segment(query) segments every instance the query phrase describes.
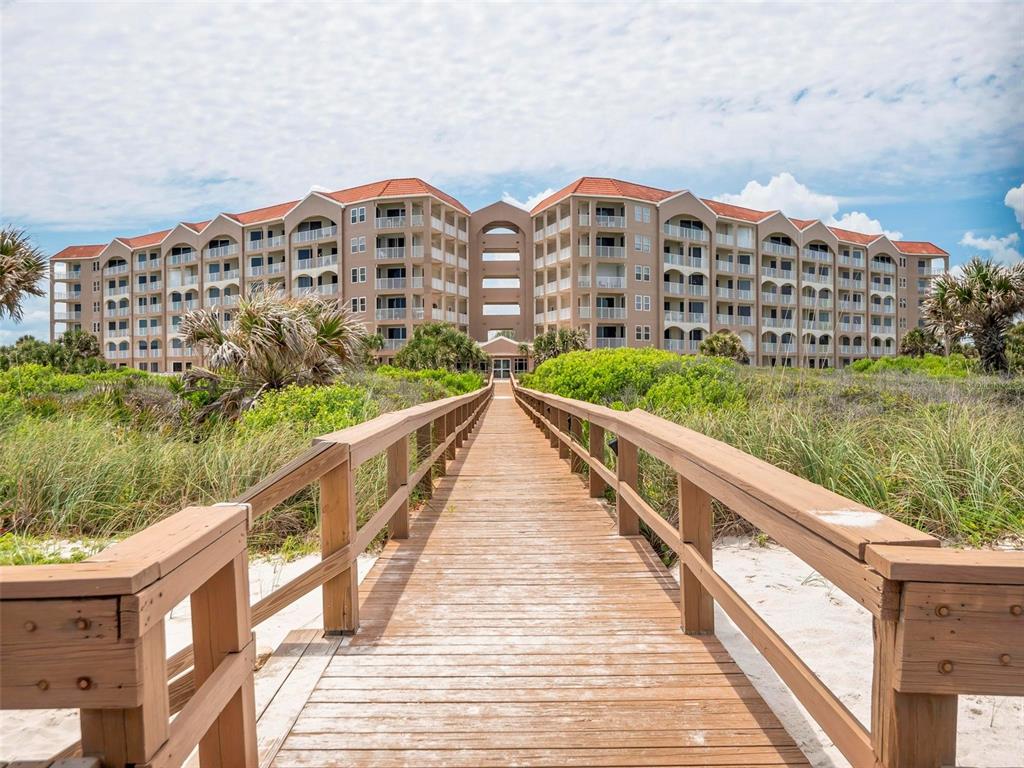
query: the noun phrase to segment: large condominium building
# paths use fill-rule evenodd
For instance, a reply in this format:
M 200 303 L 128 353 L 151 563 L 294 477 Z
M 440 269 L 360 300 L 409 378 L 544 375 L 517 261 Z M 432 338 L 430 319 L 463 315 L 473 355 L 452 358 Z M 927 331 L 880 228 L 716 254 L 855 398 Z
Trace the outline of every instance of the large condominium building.
M 345 303 L 384 339 L 381 356 L 387 360 L 411 337 L 414 326 L 428 321 L 448 321 L 482 342 L 501 335 L 527 341 L 550 328 L 586 327 L 593 347 L 656 346 L 682 353 L 695 353 L 703 337 L 723 327 L 737 332 L 758 365 L 841 367 L 856 359 L 895 354 L 902 334 L 922 323 L 920 308 L 933 276 L 948 269 L 948 253 L 929 242 L 896 241 L 788 217 L 781 211 L 758 211 L 614 179 L 583 177 L 526 212 L 501 201 L 472 213 L 455 198 L 418 179 L 393 179 L 335 192 L 313 192 L 298 200 L 132 237 L 120 237 L 105 245 L 71 245 L 51 258 L 51 337 L 75 327 L 97 335 L 110 362 L 158 372 L 182 371 L 199 361 L 199 350 L 186 347 L 178 331 L 185 311 L 212 306 L 229 324 L 239 299 L 257 289 L 295 296 L 316 293 Z

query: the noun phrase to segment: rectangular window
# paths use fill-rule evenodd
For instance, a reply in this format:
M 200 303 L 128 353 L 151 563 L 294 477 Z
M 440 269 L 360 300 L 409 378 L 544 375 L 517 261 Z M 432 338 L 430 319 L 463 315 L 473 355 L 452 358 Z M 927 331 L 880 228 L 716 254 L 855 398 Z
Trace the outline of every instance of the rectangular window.
M 646 206 L 635 206 L 634 211 L 635 221 L 645 223 L 650 223 L 651 218 L 651 209 Z
M 641 266 L 637 265 L 634 269 L 634 276 L 635 280 L 645 282 L 650 282 L 651 278 L 651 268 L 647 266 Z
M 484 304 L 482 308 L 482 315 L 487 316 L 518 316 L 520 313 L 520 305 L 508 303 L 504 304 L 498 303 L 492 304 Z
M 350 223 L 353 224 L 365 222 L 366 218 L 366 209 L 365 206 L 359 207 L 350 209 Z
M 651 240 L 649 236 L 639 235 L 634 235 L 634 247 L 637 251 L 650 253 L 651 249 Z
M 635 295 L 635 311 L 651 311 L 651 297 L 648 295 Z
M 361 253 L 366 251 L 366 237 L 364 236 L 350 238 L 350 253 Z
M 517 277 L 509 277 L 505 278 L 497 277 L 482 278 L 481 284 L 483 289 L 493 288 L 497 289 L 504 288 L 520 288 L 520 279 Z
M 351 299 L 350 305 L 352 313 L 364 313 L 366 310 L 366 297 L 355 297 Z
M 367 268 L 365 267 L 351 268 L 351 284 L 364 283 L 367 281 Z
M 651 341 L 651 326 L 647 325 L 637 325 L 635 328 L 635 340 L 640 341 Z

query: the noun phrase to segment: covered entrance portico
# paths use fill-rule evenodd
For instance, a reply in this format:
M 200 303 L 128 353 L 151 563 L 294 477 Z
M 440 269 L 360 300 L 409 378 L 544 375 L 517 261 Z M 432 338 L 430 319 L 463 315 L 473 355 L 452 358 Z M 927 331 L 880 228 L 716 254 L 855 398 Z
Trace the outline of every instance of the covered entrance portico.
M 532 351 L 525 352 L 521 349 L 519 341 L 503 336 L 497 336 L 489 341 L 481 344 L 481 348 L 486 354 L 488 358 L 487 368 L 493 375 L 495 379 L 509 379 L 513 373 L 517 375 L 532 369 Z

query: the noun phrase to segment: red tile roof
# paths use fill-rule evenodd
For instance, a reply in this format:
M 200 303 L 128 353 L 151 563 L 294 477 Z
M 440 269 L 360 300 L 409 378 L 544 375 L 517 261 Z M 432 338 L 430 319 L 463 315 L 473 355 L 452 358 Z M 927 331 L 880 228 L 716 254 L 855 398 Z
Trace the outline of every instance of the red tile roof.
M 533 208 L 530 213 L 534 215 L 570 195 L 575 194 L 594 196 L 624 197 L 654 202 L 660 202 L 675 193 L 666 190 L 605 177 L 582 177 L 567 186 L 544 199 Z
M 708 199 L 701 200 L 718 215 L 755 223 L 764 219 L 779 211 L 760 211 Z
M 285 214 L 293 208 L 299 201 L 293 201 L 264 207 L 236 214 L 224 214 L 244 225 L 246 225 L 283 218 Z
M 812 225 L 818 221 L 816 220 L 805 220 L 794 218 L 789 219 L 795 224 L 800 231 L 802 231 L 808 228 Z
M 829 226 L 829 230 L 833 232 L 839 240 L 864 245 L 868 245 L 883 235 L 878 234 L 865 234 Z
M 943 256 L 948 256 L 949 254 L 939 247 L 929 242 L 917 241 L 894 241 L 894 244 L 899 252 L 906 255 L 920 255 Z
M 155 245 L 161 242 L 171 230 L 168 229 L 144 235 L 128 238 L 124 237 L 118 238 L 130 248 L 137 248 Z
M 95 258 L 107 247 L 105 243 L 96 245 L 75 245 L 66 247 L 56 254 L 51 257 L 51 261 L 58 261 Z
M 202 231 L 213 219 L 195 223 L 182 222 L 183 225 L 194 231 L 198 233 Z
M 446 193 L 418 178 L 403 178 L 379 181 L 333 192 L 323 193 L 328 197 L 342 203 L 347 204 L 379 197 L 395 197 L 419 195 L 433 195 L 468 215 L 470 211 L 460 202 Z

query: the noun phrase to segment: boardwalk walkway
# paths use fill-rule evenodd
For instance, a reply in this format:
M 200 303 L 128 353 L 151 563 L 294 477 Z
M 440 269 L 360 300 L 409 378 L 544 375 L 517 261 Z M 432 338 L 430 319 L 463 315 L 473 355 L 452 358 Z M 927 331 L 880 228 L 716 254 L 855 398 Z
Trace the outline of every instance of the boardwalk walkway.
M 552 449 L 512 398 L 510 388 L 500 385 L 485 416 L 427 506 L 413 520 L 409 539 L 390 542 L 361 587 L 361 629 L 336 647 L 272 761 L 281 768 L 316 766 L 734 766 L 807 765 L 807 761 L 716 638 L 685 636 L 679 629 L 678 586 L 641 537 L 618 537 L 615 521 L 600 501 L 593 499 L 565 462 L 552 459 Z

